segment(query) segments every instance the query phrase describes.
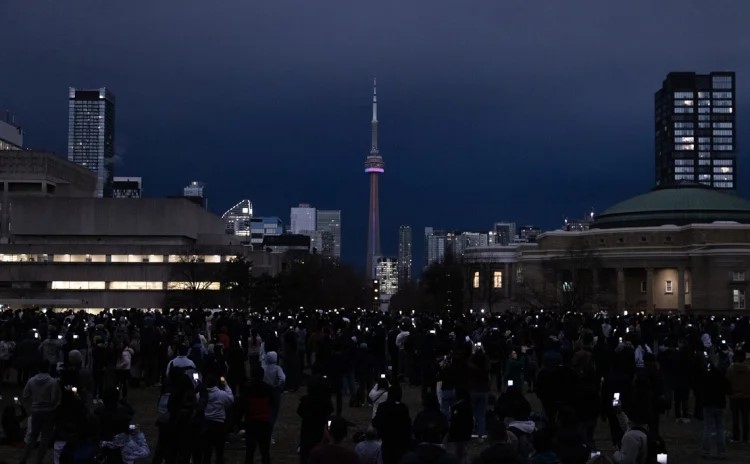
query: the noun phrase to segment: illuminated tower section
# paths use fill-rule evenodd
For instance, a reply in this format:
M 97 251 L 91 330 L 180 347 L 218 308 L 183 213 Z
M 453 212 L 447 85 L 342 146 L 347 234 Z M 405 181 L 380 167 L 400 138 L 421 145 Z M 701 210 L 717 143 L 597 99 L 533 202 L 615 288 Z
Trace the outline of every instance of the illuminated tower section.
M 369 217 L 366 269 L 368 279 L 373 279 L 376 275 L 375 269 L 377 264 L 377 258 L 381 255 L 380 236 L 379 213 L 379 191 L 378 187 L 380 174 L 384 173 L 384 163 L 378 148 L 378 130 L 377 111 L 376 80 L 374 80 L 372 110 L 371 133 L 372 140 L 370 152 L 365 161 L 365 173 L 369 176 L 370 182 Z

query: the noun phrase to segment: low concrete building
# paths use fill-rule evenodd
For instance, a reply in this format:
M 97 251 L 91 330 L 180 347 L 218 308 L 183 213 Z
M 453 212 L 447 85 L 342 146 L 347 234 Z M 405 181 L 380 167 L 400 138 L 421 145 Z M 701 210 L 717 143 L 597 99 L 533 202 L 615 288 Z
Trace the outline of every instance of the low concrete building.
M 548 232 L 538 236 L 536 244 L 521 244 L 505 247 L 481 247 L 467 250 L 464 257 L 466 300 L 469 307 L 499 310 L 529 306 L 647 311 L 720 311 L 745 310 L 750 272 L 750 202 L 737 196 L 693 185 L 654 190 L 619 203 L 595 218 L 589 230 Z
M 8 232 L 0 249 L 0 304 L 16 306 L 31 305 L 96 309 L 107 308 L 153 308 L 227 304 L 227 292 L 223 292 L 227 263 L 239 255 L 252 263 L 253 272 L 274 274 L 280 271 L 284 257 L 250 250 L 233 237 L 224 233 L 225 225 L 222 219 L 187 199 L 128 199 L 53 197 L 19 197 L 11 199 Z

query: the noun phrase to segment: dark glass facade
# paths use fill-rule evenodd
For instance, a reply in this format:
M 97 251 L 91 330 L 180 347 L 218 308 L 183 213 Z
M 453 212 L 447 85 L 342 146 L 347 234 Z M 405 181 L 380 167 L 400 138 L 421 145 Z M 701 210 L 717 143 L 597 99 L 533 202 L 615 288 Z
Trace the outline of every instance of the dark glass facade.
M 115 98 L 107 89 L 85 90 L 70 88 L 69 93 L 69 118 L 68 159 L 97 173 L 97 185 L 96 196 L 101 197 L 111 197 L 113 192 L 114 144 L 115 132 L 114 128 L 115 120 Z
M 683 183 L 694 183 L 724 190 L 737 190 L 736 94 L 735 89 L 735 74 L 731 72 L 714 72 L 703 75 L 687 72 L 675 72 L 669 74 L 655 95 L 655 178 L 657 187 Z

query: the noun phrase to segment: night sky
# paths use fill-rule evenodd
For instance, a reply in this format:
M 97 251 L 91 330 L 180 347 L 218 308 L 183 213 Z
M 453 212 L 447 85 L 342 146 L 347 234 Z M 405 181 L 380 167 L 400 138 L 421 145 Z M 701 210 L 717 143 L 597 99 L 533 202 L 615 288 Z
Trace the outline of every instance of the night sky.
M 256 215 L 280 216 L 288 224 L 290 207 L 304 201 L 320 208 L 343 209 L 343 259 L 364 264 L 368 185 L 362 166 L 369 147 L 371 77 L 378 77 L 380 145 L 387 169 L 381 180 L 381 219 L 384 254 L 396 254 L 399 224 L 413 225 L 417 263 L 421 258 L 424 226 L 483 231 L 502 219 L 557 229 L 565 216 L 581 216 L 593 206 L 599 212 L 618 201 L 647 190 L 653 186 L 653 94 L 669 71 L 737 71 L 741 194 L 750 193 L 750 166 L 743 160 L 750 147 L 750 67 L 750 0 L 595 1 L 459 0 L 325 0 L 119 1 L 1 0 L 0 9 L 0 108 L 12 110 L 25 128 L 27 146 L 67 154 L 67 87 L 109 87 L 117 99 L 116 143 L 118 156 L 115 175 L 143 176 L 146 196 L 175 195 L 192 179 L 206 182 L 210 208 L 219 214 L 244 197 L 252 200 Z

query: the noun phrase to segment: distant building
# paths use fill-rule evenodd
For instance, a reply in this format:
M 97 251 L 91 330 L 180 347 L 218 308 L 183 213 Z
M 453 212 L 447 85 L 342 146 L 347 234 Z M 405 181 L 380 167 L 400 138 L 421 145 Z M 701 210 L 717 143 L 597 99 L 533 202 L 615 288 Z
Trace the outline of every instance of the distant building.
M 89 169 L 97 174 L 97 188 L 96 192 L 98 197 L 111 197 L 115 152 L 115 96 L 105 88 L 95 89 L 81 89 L 69 88 L 69 110 L 68 159 L 73 162 Z
M 398 288 L 398 260 L 394 257 L 378 257 L 376 264 L 376 273 L 375 277 L 379 282 L 380 301 L 383 309 L 387 309 L 391 296 L 397 292 Z
M 522 242 L 532 243 L 536 242 L 537 236 L 541 234 L 541 230 L 539 227 L 531 225 L 527 225 L 519 228 L 519 237 Z
M 261 247 L 266 236 L 281 236 L 284 232 L 283 227 L 283 223 L 279 217 L 253 217 L 251 220 L 251 244 L 256 248 Z
M 308 255 L 311 245 L 311 239 L 308 235 L 290 234 L 285 234 L 277 236 L 267 235 L 263 238 L 262 248 L 267 252 L 274 253 L 300 252 Z
M 114 177 L 112 185 L 112 198 L 142 198 L 142 177 Z
M 322 243 L 322 248 L 319 253 L 328 258 L 340 259 L 341 255 L 341 210 L 317 210 L 317 221 L 316 230 L 321 233 Z
M 446 248 L 450 248 L 450 243 L 452 240 L 452 234 L 447 233 L 443 230 L 438 230 L 431 227 L 425 227 L 425 260 L 424 267 L 426 268 L 433 264 L 445 262 Z
M 193 181 L 183 189 L 183 197 L 187 198 L 207 209 L 207 201 L 205 189 L 205 185 L 199 181 Z
M 405 225 L 399 226 L 399 235 L 398 268 L 398 289 L 404 288 L 411 282 L 412 276 L 412 230 L 411 226 Z
M 4 114 L 0 113 L 0 150 L 21 150 L 23 147 L 23 132 L 20 126 L 16 125 L 12 116 L 7 111 Z
M 249 244 L 251 235 L 251 221 L 253 213 L 252 203 L 248 199 L 243 199 L 223 214 L 221 219 L 224 219 L 226 226 L 226 233 L 241 237 L 243 241 Z
M 586 215 L 582 218 L 577 220 L 573 220 L 566 217 L 564 220 L 563 227 L 562 229 L 566 231 L 584 231 L 589 229 L 593 223 L 595 218 L 595 214 L 593 210 Z
M 702 75 L 691 72 L 673 72 L 668 74 L 662 85 L 655 95 L 655 178 L 657 186 L 667 186 L 682 182 L 699 184 L 725 190 L 737 190 L 737 170 L 736 81 L 734 72 L 714 72 Z
M 292 207 L 290 213 L 290 233 L 295 234 L 299 234 L 303 231 L 315 231 L 317 227 L 317 220 L 316 209 L 307 204 L 303 203 L 296 207 Z
M 516 224 L 512 222 L 496 222 L 493 227 L 494 237 L 494 244 L 499 245 L 506 246 L 514 242 L 516 234 Z
M 488 233 L 468 232 L 455 233 L 452 248 L 453 255 L 456 261 L 461 261 L 465 251 L 469 248 L 484 246 L 488 246 L 490 237 Z

